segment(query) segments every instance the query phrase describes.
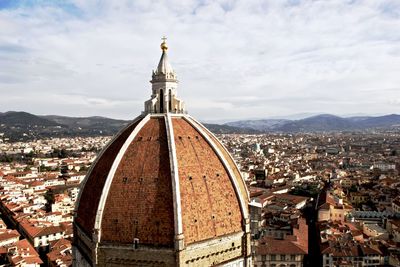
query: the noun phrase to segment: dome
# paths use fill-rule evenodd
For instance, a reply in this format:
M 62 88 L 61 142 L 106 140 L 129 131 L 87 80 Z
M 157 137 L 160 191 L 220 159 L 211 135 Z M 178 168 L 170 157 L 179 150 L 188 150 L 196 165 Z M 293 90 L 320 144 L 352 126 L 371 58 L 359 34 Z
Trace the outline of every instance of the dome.
M 99 155 L 93 164 L 84 181 L 78 198 L 74 223 L 74 255 L 77 266 L 208 266 L 216 265 L 227 266 L 232 263 L 248 266 L 250 253 L 248 207 L 248 194 L 246 186 L 234 161 L 227 150 L 210 131 L 183 110 L 182 102 L 176 98 L 176 91 L 168 85 L 160 86 L 159 82 L 153 82 L 153 98 L 146 102 L 144 113 L 135 119 L 115 136 Z M 180 109 L 172 109 L 172 101 L 179 104 Z M 160 99 L 161 89 L 168 96 Z M 171 103 L 159 103 L 167 99 Z

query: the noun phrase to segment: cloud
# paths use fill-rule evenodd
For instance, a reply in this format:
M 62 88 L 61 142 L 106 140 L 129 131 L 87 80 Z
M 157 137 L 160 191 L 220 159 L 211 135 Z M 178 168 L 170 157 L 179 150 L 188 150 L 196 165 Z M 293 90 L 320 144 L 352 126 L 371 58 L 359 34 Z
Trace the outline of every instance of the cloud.
M 179 96 L 186 101 L 191 114 L 201 119 L 264 117 L 307 112 L 317 112 L 341 114 L 358 113 L 398 113 L 394 99 L 400 99 L 400 90 L 383 90 L 387 88 L 397 88 L 400 81 L 398 73 L 400 66 L 400 6 L 397 0 L 340 1 L 332 0 L 321 1 L 301 0 L 276 1 L 272 0 L 170 1 L 113 1 L 75 0 L 71 1 L 14 1 L 9 5 L 0 5 L 0 111 L 21 109 L 40 114 L 59 114 L 75 116 L 98 115 L 130 118 L 141 111 L 145 100 L 149 98 L 151 71 L 157 65 L 160 55 L 159 45 L 161 36 L 168 35 L 170 60 L 180 79 Z

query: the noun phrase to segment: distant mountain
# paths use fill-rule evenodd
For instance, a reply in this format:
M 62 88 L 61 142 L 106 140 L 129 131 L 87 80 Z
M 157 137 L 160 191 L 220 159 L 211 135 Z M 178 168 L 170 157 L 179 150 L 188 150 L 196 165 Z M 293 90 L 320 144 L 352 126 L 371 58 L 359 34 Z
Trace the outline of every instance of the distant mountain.
M 54 137 L 61 137 L 113 135 L 116 133 L 130 121 L 126 120 L 117 120 L 98 116 L 90 117 L 71 117 L 51 115 L 43 116 L 39 116 L 24 112 L 11 112 L 0 113 L 0 134 L 4 134 L 4 137 L 12 141 L 22 141 Z M 238 127 L 214 124 L 206 124 L 206 127 L 215 133 L 259 133 L 258 131 L 250 128 Z
M 256 130 L 261 131 L 265 131 L 272 130 L 285 124 L 289 122 L 290 122 L 290 120 L 284 119 L 265 119 L 263 120 L 244 120 L 225 123 L 224 125 L 242 128 L 247 128 Z
M 334 131 L 351 130 L 355 128 L 352 122 L 344 118 L 328 114 L 322 114 L 324 115 L 319 115 L 299 120 L 288 122 L 280 126 L 275 129 L 276 131 L 289 132 L 306 132 L 310 131 L 314 132 L 323 131 Z
M 86 117 L 80 118 L 50 115 L 48 116 L 38 116 L 25 112 L 21 112 L 9 111 L 11 112 L 0 113 L 0 136 L 3 135 L 11 141 L 22 141 L 42 138 L 57 137 L 90 136 L 109 135 L 113 135 L 130 121 L 124 120 L 118 120 L 102 117 Z M 255 120 L 243 120 L 222 124 L 204 124 L 209 130 L 215 133 L 240 133 L 255 134 L 265 132 L 281 132 L 285 133 L 312 132 L 347 131 L 398 127 L 400 130 L 400 115 L 393 114 L 389 115 L 375 117 L 369 116 L 363 116 L 344 118 L 328 114 L 324 114 L 298 120 L 275 119 Z
M 243 127 L 250 128 L 267 132 L 282 132 L 286 133 L 305 132 L 319 132 L 340 131 L 363 130 L 377 128 L 385 128 L 400 127 L 400 115 L 394 114 L 376 117 L 368 116 L 364 116 L 345 118 L 328 114 L 324 114 L 320 115 L 314 116 L 308 118 L 297 120 L 245 120 L 227 123 L 226 125 L 230 125 L 238 127 Z
M 251 128 L 243 127 L 238 127 L 227 125 L 214 124 L 204 123 L 203 125 L 208 129 L 215 134 L 230 134 L 234 133 L 239 134 L 253 134 L 262 133 L 259 131 Z
M 10 112 L 0 113 L 0 124 L 6 124 L 10 126 L 28 125 L 32 126 L 36 125 L 45 126 L 55 126 L 59 125 L 57 122 L 51 121 L 34 115 L 26 112 L 24 112 L 8 111 Z
M 347 119 L 353 122 L 359 122 L 367 119 L 371 117 L 365 116 L 356 116 L 354 117 L 348 117 Z
M 41 138 L 58 137 L 87 136 L 110 135 L 114 134 L 125 125 L 129 121 L 117 120 L 99 117 L 76 118 L 60 116 L 39 116 L 24 112 L 12 112 L 0 113 L 0 133 L 3 133 L 5 138 L 7 138 L 11 141 L 21 141 L 37 139 Z
M 368 117 L 363 120 L 360 121 L 360 124 L 365 128 L 369 127 L 367 128 L 374 127 L 372 128 L 379 127 L 398 126 L 400 126 L 400 115 L 395 114 L 392 114 L 383 116 L 375 117 Z
M 107 131 L 111 130 L 113 132 L 121 128 L 130 121 L 126 120 L 119 120 L 102 117 L 98 116 L 88 117 L 70 117 L 51 115 L 41 116 L 40 117 L 56 123 L 61 125 L 65 125 L 72 129 L 90 129 L 94 131 Z

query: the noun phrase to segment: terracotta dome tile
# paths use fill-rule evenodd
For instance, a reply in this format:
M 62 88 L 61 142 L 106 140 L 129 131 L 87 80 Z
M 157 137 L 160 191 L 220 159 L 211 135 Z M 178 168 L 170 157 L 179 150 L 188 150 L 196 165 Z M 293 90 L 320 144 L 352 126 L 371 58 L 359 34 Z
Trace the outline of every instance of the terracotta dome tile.
M 88 235 L 92 234 L 98 205 L 107 176 L 114 160 L 124 143 L 140 120 L 139 120 L 132 123 L 126 128 L 114 139 L 109 144 L 98 158 L 87 177 L 81 196 L 78 204 L 77 215 L 75 221 Z
M 171 176 L 167 137 L 164 118 L 151 118 L 138 133 L 125 152 L 113 178 L 104 209 L 102 221 L 102 242 L 125 243 L 133 243 L 133 238 L 138 238 L 141 244 L 160 246 L 173 246 L 174 236 L 174 221 Z
M 182 212 L 183 233 L 185 238 L 185 244 L 188 244 L 236 232 L 242 231 L 242 216 L 238 200 L 228 173 L 221 161 L 213 149 L 203 136 L 191 125 L 184 118 L 173 118 L 173 122 L 180 183 Z

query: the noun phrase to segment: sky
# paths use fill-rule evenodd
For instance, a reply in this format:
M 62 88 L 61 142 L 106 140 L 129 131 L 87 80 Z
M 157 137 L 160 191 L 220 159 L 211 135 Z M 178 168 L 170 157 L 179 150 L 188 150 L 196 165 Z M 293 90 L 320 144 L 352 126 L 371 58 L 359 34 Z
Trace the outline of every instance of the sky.
M 178 96 L 185 101 L 190 114 L 203 121 L 287 117 L 294 114 L 308 114 L 327 113 L 345 116 L 365 114 L 374 115 L 400 113 L 400 0 L 222 0 L 218 1 L 198 0 L 135 1 L 55 0 L 0 0 L 0 111 L 25 111 L 40 115 L 97 116 L 126 119 L 134 119 L 143 109 L 143 104 L 151 95 L 151 71 L 156 68 L 161 54 L 160 45 L 162 36 L 167 36 L 169 59 L 179 78 Z

